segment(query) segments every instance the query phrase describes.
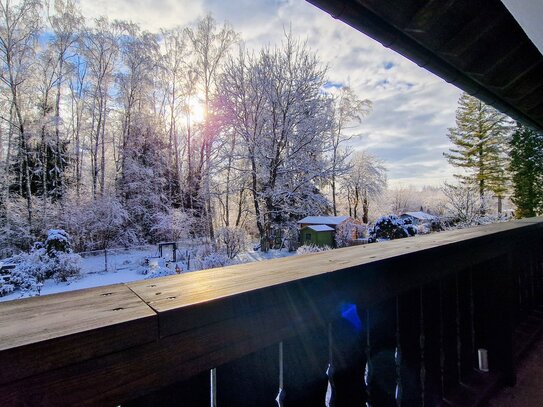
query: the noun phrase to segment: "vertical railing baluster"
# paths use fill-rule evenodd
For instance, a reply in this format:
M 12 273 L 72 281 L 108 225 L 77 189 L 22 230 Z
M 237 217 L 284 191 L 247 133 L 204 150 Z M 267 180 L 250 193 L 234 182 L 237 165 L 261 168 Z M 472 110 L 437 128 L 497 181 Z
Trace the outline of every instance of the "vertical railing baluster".
M 425 338 L 424 315 L 424 304 L 423 289 L 422 285 L 419 289 L 420 316 L 419 320 L 420 326 L 419 344 L 420 350 L 420 375 L 421 397 L 421 407 L 425 407 L 425 400 L 426 396 L 425 391 L 426 371 L 425 362 L 425 344 L 426 338 Z
M 456 304 L 455 302 L 456 310 L 456 356 L 457 368 L 458 382 L 462 384 L 462 349 L 461 326 L 460 301 L 459 276 L 458 271 L 455 275 L 455 290 Z
M 439 332 L 440 354 L 440 370 L 441 390 L 441 394 L 443 399 L 445 399 L 445 348 L 444 327 L 444 323 L 443 289 L 443 282 L 441 279 L 439 282 Z
M 216 369 L 214 368 L 210 370 L 210 406 L 212 407 L 216 407 L 217 405 L 217 382 Z
M 471 363 L 471 367 L 473 367 L 475 363 L 476 357 L 475 329 L 475 315 L 474 292 L 474 285 L 473 272 L 474 270 L 472 266 L 469 271 L 470 288 L 469 289 L 469 299 L 470 305 L 469 303 L 470 321 L 471 347 L 471 357 L 470 359 Z
M 366 362 L 364 376 L 364 380 L 366 388 L 366 407 L 371 407 L 371 386 L 373 370 L 372 366 L 371 355 L 371 351 L 370 312 L 368 308 L 365 313 L 366 318 L 366 347 L 365 351 L 366 357 Z
M 523 292 L 524 308 L 525 312 L 528 312 L 530 305 L 530 301 L 529 278 L 529 268 L 530 266 L 529 261 L 529 257 L 528 259 L 529 254 L 524 249 L 523 257 L 524 261 L 523 274 Z
M 395 348 L 394 359 L 396 371 L 396 381 L 395 394 L 396 406 L 401 407 L 402 397 L 401 369 L 401 363 L 402 357 L 401 353 L 400 330 L 400 311 L 399 296 L 396 296 L 396 346 Z
M 541 265 L 539 253 L 537 252 L 536 248 L 533 248 L 532 252 L 534 257 L 534 261 L 535 289 L 536 306 L 538 306 L 541 302 L 540 297 L 541 299 L 541 283 L 542 285 L 541 276 Z
M 535 268 L 536 264 L 535 259 L 534 250 L 530 250 L 530 277 L 531 299 L 531 304 L 532 310 L 535 306 L 536 299 L 535 288 L 536 283 L 535 278 L 536 273 L 535 272 Z
M 328 407 L 335 407 L 335 392 L 336 392 L 334 380 L 334 376 L 335 372 L 333 358 L 333 348 L 332 329 L 332 325 L 330 322 L 328 325 L 328 335 L 329 357 L 329 361 L 328 366 L 326 372 L 328 379 L 328 385 L 326 395 L 325 405 Z
M 516 269 L 517 269 L 517 275 L 518 293 L 518 297 L 519 311 L 522 311 L 523 307 L 523 291 L 524 287 L 522 283 L 523 263 L 521 259 L 519 259 Z
M 276 398 L 277 406 L 279 407 L 283 407 L 284 403 L 285 396 L 284 385 L 284 363 L 283 346 L 283 342 L 279 342 L 279 355 L 278 353 L 279 362 L 278 360 L 279 366 L 279 388 L 278 393 Z
M 540 305 L 542 301 L 541 299 L 543 292 L 543 253 L 542 255 L 540 251 L 534 249 L 535 254 L 536 258 L 536 262 L 537 266 L 536 271 L 538 283 L 537 297 L 539 301 L 538 300 L 538 305 Z

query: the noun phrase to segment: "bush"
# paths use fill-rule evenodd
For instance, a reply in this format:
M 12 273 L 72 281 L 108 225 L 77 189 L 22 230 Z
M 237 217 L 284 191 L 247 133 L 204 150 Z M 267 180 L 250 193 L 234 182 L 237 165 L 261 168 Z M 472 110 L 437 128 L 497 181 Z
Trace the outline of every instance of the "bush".
M 431 228 L 430 224 L 423 223 L 416 226 L 417 232 L 417 234 L 427 234 L 431 233 Z
M 24 291 L 40 292 L 42 284 L 46 279 L 53 278 L 58 282 L 64 282 L 71 278 L 79 275 L 81 268 L 81 257 L 71 252 L 71 246 L 68 234 L 62 230 L 50 230 L 45 245 L 37 241 L 30 253 L 22 253 L 13 257 L 13 261 L 16 265 L 11 274 L 10 281 L 13 285 L 13 288 L 18 288 Z
M 376 221 L 373 227 L 370 231 L 370 237 L 375 240 L 378 239 L 389 239 L 389 240 L 409 237 L 416 235 L 417 229 L 411 222 L 409 219 L 404 220 L 394 215 L 388 215 L 380 218 Z
M 52 277 L 58 282 L 64 282 L 71 278 L 79 276 L 81 269 L 81 259 L 82 259 L 79 255 L 72 253 L 57 253 L 56 258 L 49 263 L 54 263 L 55 270 L 53 270 Z
M 224 227 L 218 230 L 217 237 L 217 242 L 219 249 L 225 252 L 228 259 L 232 259 L 238 255 L 241 251 L 245 250 L 246 244 L 245 233 L 243 229 L 234 227 Z
M 159 268 L 149 269 L 147 273 L 143 273 L 147 275 L 146 276 L 145 279 L 149 279 L 167 276 L 174 275 L 176 275 L 176 272 L 166 267 L 157 267 Z
M 4 296 L 14 291 L 14 285 L 10 283 L 0 282 L 0 297 Z
M 327 251 L 331 249 L 330 247 L 326 246 L 319 246 L 311 244 L 309 245 L 304 245 L 299 247 L 296 252 L 298 255 L 311 253 L 315 253 Z
M 57 252 L 60 253 L 70 253 L 72 252 L 70 240 L 69 236 L 67 232 L 61 229 L 52 229 L 48 231 L 48 236 L 44 244 L 47 254 L 51 257 L 55 257 Z
M 208 269 L 220 267 L 223 267 L 228 264 L 229 259 L 226 255 L 220 252 L 212 252 L 206 256 L 202 259 L 202 265 L 203 269 Z

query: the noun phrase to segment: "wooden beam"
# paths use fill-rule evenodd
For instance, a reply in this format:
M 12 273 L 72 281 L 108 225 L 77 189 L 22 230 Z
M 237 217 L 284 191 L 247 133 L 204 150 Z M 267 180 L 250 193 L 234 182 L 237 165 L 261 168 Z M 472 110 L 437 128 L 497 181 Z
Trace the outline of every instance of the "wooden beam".
M 114 285 L 0 303 L 0 380 L 0 384 L 14 381 L 63 366 L 115 352 L 156 340 L 158 332 L 157 318 L 156 313 L 125 285 Z
M 189 378 L 197 374 L 316 327 L 322 328 L 337 315 L 341 303 L 374 304 L 480 262 L 509 253 L 516 247 L 543 233 L 543 218 L 525 220 L 441 233 L 290 258 L 240 265 L 121 285 L 103 287 L 0 304 L 0 360 L 1 366 L 0 405 L 99 405 L 120 403 L 165 385 Z

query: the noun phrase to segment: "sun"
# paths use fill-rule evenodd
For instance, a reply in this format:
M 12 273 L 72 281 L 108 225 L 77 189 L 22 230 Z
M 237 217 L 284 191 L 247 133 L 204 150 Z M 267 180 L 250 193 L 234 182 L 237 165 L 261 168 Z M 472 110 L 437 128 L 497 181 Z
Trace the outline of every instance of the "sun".
M 188 105 L 188 112 L 190 116 L 190 121 L 195 124 L 202 123 L 205 119 L 205 105 L 201 99 L 197 97 L 194 97 L 189 100 Z

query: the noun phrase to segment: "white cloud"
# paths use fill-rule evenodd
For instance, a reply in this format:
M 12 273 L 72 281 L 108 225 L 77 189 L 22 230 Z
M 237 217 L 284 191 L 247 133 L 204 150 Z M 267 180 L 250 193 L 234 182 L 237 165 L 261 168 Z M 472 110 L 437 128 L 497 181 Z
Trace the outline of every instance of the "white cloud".
M 81 9 L 88 23 L 92 23 L 92 20 L 101 16 L 106 16 L 110 19 L 126 20 L 140 24 L 143 29 L 152 32 L 157 32 L 162 28 L 172 28 L 176 26 L 183 26 L 191 23 L 206 12 L 199 1 L 175 0 L 80 0 Z

